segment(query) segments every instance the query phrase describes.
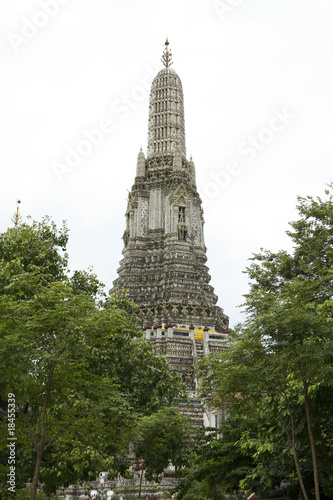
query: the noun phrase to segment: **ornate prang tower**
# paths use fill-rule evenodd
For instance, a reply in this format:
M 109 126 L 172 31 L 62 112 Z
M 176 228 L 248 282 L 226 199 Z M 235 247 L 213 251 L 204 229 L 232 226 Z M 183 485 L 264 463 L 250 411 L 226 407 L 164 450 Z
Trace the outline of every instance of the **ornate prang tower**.
M 122 289 L 126 289 L 129 297 L 138 305 L 138 311 L 145 333 L 145 338 L 153 344 L 156 355 L 163 355 L 169 359 L 171 368 L 182 373 L 187 388 L 189 404 L 179 403 L 179 409 L 191 418 L 192 427 L 217 426 L 224 417 L 223 411 L 212 411 L 203 405 L 197 394 L 198 380 L 195 364 L 202 356 L 225 349 L 228 344 L 228 318 L 216 304 L 217 298 L 212 287 L 208 270 L 203 227 L 204 223 L 200 197 L 197 191 L 194 162 L 186 159 L 184 108 L 182 83 L 176 72 L 170 68 L 172 57 L 167 39 L 162 59 L 164 67 L 153 80 L 150 94 L 147 159 L 141 149 L 138 156 L 135 181 L 129 196 L 126 214 L 126 227 L 123 237 L 124 242 L 123 257 L 111 293 L 121 293 Z M 141 491 L 141 498 L 168 499 L 170 495 L 163 494 L 162 490 L 171 491 L 177 484 L 173 469 L 170 465 L 158 486 L 141 479 L 141 471 L 133 467 L 131 479 L 119 478 L 106 484 L 126 500 Z M 79 493 L 84 497 L 84 488 L 77 490 L 73 487 L 66 490 L 67 497 L 75 499 Z M 14 222 L 18 224 L 18 214 Z
M 224 348 L 228 331 L 228 318 L 217 304 L 217 298 L 210 283 L 203 230 L 204 222 L 201 201 L 196 185 L 195 167 L 192 158 L 186 159 L 184 104 L 182 84 L 176 72 L 170 68 L 172 58 L 167 39 L 162 59 L 164 66 L 152 82 L 150 95 L 147 158 L 141 149 L 138 155 L 135 181 L 129 196 L 126 214 L 126 229 L 123 236 L 124 243 L 123 256 L 112 291 L 116 293 L 125 288 L 129 296 L 138 306 L 138 312 L 148 339 L 154 342 L 156 354 L 165 354 L 169 359 L 173 368 L 183 372 L 189 391 L 194 397 L 197 383 L 193 365 L 200 356 Z

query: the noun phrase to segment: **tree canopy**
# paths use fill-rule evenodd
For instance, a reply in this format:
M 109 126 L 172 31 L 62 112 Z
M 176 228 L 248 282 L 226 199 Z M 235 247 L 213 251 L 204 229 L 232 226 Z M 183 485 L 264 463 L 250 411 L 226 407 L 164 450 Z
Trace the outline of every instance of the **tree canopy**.
M 190 433 L 191 435 L 191 427 L 189 418 L 184 415 L 175 407 L 162 407 L 159 411 L 152 415 L 142 417 L 139 421 L 136 435 L 134 441 L 134 452 L 138 460 L 142 460 L 140 481 L 139 498 L 141 498 L 141 487 L 143 476 L 149 481 L 159 482 L 165 469 L 172 464 L 175 469 L 176 475 L 189 461 L 189 456 L 191 444 Z
M 269 490 L 282 481 L 293 491 L 298 488 L 305 499 L 331 498 L 333 493 L 333 470 L 331 457 L 333 452 L 333 412 L 331 391 L 333 383 L 333 273 L 333 200 L 330 186 L 325 193 L 325 198 L 299 197 L 297 206 L 299 219 L 290 223 L 291 228 L 287 233 L 293 242 L 293 251 L 289 253 L 285 251 L 275 252 L 263 250 L 253 256 L 246 272 L 251 281 L 244 305 L 248 315 L 244 324 L 238 326 L 231 338 L 230 348 L 218 356 L 203 361 L 201 367 L 203 371 L 203 392 L 208 402 L 215 407 L 224 405 L 230 420 L 241 419 L 241 431 L 237 437 L 236 446 L 244 456 L 250 455 L 253 460 L 251 467 L 238 482 L 243 489 L 253 487 L 253 479 L 259 479 L 260 484 L 255 488 Z M 221 432 L 223 441 L 224 432 L 222 426 Z
M 19 489 L 24 483 L 31 481 L 31 499 L 35 498 L 38 483 L 42 483 L 46 492 L 53 492 L 59 487 L 95 478 L 100 470 L 109 470 L 115 474 L 126 469 L 128 445 L 134 434 L 138 418 L 153 414 L 162 406 L 169 405 L 179 393 L 181 386 L 180 377 L 170 370 L 165 359 L 155 357 L 151 347 L 143 338 L 135 316 L 135 306 L 123 296 L 110 298 L 105 296 L 102 285 L 91 271 L 69 271 L 67 253 L 68 231 L 65 225 L 59 230 L 48 217 L 39 223 L 23 224 L 0 235 L 0 378 L 2 427 L 0 472 L 3 492 L 8 491 L 7 479 L 9 450 L 7 444 L 9 419 L 5 416 L 16 417 L 12 436 L 15 441 L 15 488 Z M 12 407 L 10 401 L 14 401 L 15 414 L 8 412 Z

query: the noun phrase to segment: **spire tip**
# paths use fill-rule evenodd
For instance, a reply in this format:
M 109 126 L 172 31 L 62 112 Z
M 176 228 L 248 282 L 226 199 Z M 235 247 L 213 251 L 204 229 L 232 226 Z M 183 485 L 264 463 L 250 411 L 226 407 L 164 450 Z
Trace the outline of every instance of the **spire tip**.
M 19 211 L 19 205 L 21 204 L 21 200 L 19 199 L 16 201 L 17 205 L 17 209 L 12 218 L 13 219 L 11 219 L 14 224 L 14 228 L 16 228 L 17 229 L 19 225 L 22 221 L 22 217 Z
M 168 47 L 169 46 L 169 42 L 167 37 L 166 39 L 165 46 L 165 51 L 163 52 L 162 59 L 161 59 L 165 67 L 167 68 L 173 64 L 172 59 L 172 54 Z

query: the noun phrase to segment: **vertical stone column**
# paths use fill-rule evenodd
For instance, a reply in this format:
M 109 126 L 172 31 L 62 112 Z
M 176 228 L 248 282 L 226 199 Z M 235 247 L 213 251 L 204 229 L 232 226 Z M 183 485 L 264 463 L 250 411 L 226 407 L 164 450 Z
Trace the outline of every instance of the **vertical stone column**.
M 169 326 L 167 329 L 167 338 L 173 338 L 173 336 L 174 328 Z

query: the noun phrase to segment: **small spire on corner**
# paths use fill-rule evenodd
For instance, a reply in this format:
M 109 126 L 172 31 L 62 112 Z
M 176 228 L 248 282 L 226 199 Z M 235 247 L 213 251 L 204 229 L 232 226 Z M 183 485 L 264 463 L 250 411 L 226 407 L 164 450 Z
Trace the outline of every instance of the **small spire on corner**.
M 168 47 L 169 46 L 169 42 L 167 37 L 166 39 L 165 46 L 165 51 L 163 52 L 162 59 L 161 58 L 163 65 L 167 68 L 173 64 L 172 59 L 172 54 Z
M 14 224 L 14 228 L 18 229 L 19 223 L 20 225 L 22 221 L 22 217 L 19 212 L 19 205 L 21 204 L 21 200 L 19 198 L 17 201 L 17 209 L 13 216 L 11 220 Z

